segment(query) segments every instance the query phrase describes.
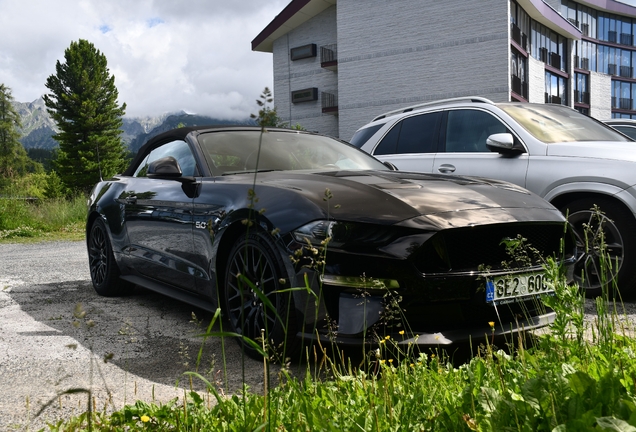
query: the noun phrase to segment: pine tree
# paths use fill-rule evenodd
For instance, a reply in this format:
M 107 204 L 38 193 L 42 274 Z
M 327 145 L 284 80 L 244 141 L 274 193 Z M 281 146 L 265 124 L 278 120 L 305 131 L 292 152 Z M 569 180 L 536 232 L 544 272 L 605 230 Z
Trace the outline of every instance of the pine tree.
M 52 92 L 43 97 L 48 111 L 61 131 L 52 137 L 59 142 L 60 147 L 55 164 L 58 175 L 67 188 L 88 192 L 101 177 L 106 178 L 122 171 L 125 166 L 125 151 L 121 137 L 122 116 L 125 112 L 126 104 L 117 105 L 118 91 L 114 83 L 115 78 L 110 74 L 105 56 L 90 42 L 81 39 L 71 43 L 64 53 L 65 63 L 56 62 L 56 74 L 48 77 L 45 86 Z
M 0 84 L 0 179 L 10 180 L 16 177 L 21 176 L 35 169 L 35 165 L 29 158 L 23 146 L 19 140 L 20 136 L 18 129 L 21 127 L 20 116 L 13 105 L 13 98 L 10 89 L 3 84 Z

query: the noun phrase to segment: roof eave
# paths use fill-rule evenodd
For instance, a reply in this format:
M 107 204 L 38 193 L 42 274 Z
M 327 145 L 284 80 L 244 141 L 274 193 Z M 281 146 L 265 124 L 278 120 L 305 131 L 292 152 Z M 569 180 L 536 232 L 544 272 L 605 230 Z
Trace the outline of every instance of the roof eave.
M 254 38 L 251 43 L 253 51 L 268 52 L 273 52 L 273 42 L 280 37 L 284 35 L 320 13 L 329 7 L 336 4 L 338 0 L 293 0 Z

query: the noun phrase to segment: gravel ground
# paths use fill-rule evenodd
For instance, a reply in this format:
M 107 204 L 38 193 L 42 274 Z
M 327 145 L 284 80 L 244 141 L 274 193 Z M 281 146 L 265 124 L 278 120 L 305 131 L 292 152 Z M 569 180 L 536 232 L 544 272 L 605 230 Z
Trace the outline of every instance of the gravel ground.
M 37 430 L 52 422 L 86 410 L 87 394 L 60 394 L 72 388 L 92 389 L 96 408 L 118 409 L 137 400 L 166 402 L 176 397 L 182 398 L 190 383 L 182 372 L 194 370 L 202 339 L 196 335 L 203 332 L 202 325 L 192 321 L 192 312 L 201 322 L 209 323 L 211 314 L 138 287 L 132 295 L 121 298 L 106 298 L 96 295 L 91 285 L 84 242 L 47 242 L 36 244 L 0 244 L 0 430 Z M 261 391 L 263 379 L 262 363 L 242 357 L 237 344 L 230 340 L 225 345 L 227 372 L 226 390 L 232 391 L 240 387 L 243 380 L 255 391 Z M 219 338 L 211 338 L 205 343 L 201 371 L 212 381 L 223 382 L 223 352 Z M 73 325 L 75 308 L 80 303 L 87 316 L 78 328 Z M 196 380 L 192 383 L 194 389 L 205 392 L 204 386 Z M 54 401 L 39 415 L 35 414 L 50 401 Z M 103 362 L 104 355 L 114 357 L 107 363 Z M 96 324 L 90 328 L 85 323 L 90 319 Z
M 37 244 L 0 244 L 0 430 L 37 430 L 59 420 L 86 411 L 87 394 L 62 394 L 67 390 L 75 388 L 92 389 L 95 408 L 112 411 L 139 400 L 166 402 L 176 397 L 181 399 L 190 386 L 205 393 L 205 387 L 196 380 L 190 383 L 182 372 L 194 370 L 197 353 L 203 344 L 199 335 L 204 329 L 192 319 L 192 312 L 202 323 L 210 322 L 211 314 L 140 288 L 131 295 L 123 298 L 106 298 L 96 295 L 91 285 L 84 242 L 46 242 Z M 244 381 L 255 391 L 261 391 L 263 382 L 262 363 L 242 357 L 237 344 L 228 340 L 224 351 L 219 338 L 210 338 L 204 345 L 202 365 L 199 370 L 209 379 L 231 392 L 239 388 Z M 629 302 L 619 312 L 632 330 L 636 322 L 636 304 Z M 87 315 L 79 327 L 73 326 L 75 308 L 79 303 Z M 594 320 L 594 301 L 588 300 L 585 305 L 588 320 Z M 223 351 L 228 375 L 223 374 Z M 113 354 L 108 364 L 103 361 L 104 356 Z M 85 323 L 91 319 L 95 325 L 89 328 Z

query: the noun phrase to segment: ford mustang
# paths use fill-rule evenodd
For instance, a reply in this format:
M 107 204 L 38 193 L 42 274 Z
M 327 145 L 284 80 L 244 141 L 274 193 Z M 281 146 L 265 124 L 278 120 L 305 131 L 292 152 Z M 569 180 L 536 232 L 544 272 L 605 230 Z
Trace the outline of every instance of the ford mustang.
M 337 139 L 302 131 L 236 126 L 179 128 L 154 137 L 145 144 L 124 173 L 98 183 L 91 192 L 86 229 L 90 271 L 94 289 L 102 296 L 124 295 L 137 285 L 212 312 L 219 308 L 248 354 L 258 356 L 254 342 L 263 336 L 268 345 L 293 351 L 303 342 L 319 339 L 344 344 L 373 344 L 381 337 L 399 335 L 400 343 L 422 346 L 441 345 L 508 334 L 545 325 L 554 317 L 537 298 L 552 291 L 542 269 L 542 257 L 553 256 L 566 265 L 575 258 L 575 240 L 562 214 L 551 204 L 519 186 L 496 180 L 402 172 Z M 532 252 L 524 259 L 511 255 L 511 244 L 527 246 Z

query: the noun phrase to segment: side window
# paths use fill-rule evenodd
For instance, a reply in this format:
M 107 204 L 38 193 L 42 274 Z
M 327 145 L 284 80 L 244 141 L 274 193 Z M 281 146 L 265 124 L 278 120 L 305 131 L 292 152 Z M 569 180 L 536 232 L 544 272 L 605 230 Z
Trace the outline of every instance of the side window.
M 433 153 L 437 151 L 437 139 L 440 120 L 442 116 L 442 112 L 435 112 L 413 116 L 406 118 L 393 127 L 391 130 L 379 144 L 374 154 L 378 155 L 387 154 L 426 153 Z
M 448 117 L 446 131 L 446 152 L 489 152 L 486 143 L 488 136 L 497 133 L 510 133 L 507 127 L 499 120 L 491 114 L 480 110 L 453 110 L 448 112 Z
M 135 177 L 144 177 L 146 176 L 148 164 L 155 160 L 168 156 L 172 156 L 177 160 L 182 171 L 183 176 L 193 176 L 198 175 L 198 171 L 194 157 L 188 145 L 185 141 L 177 140 L 162 145 L 152 150 L 146 158 L 142 162 L 136 170 L 134 174 Z

